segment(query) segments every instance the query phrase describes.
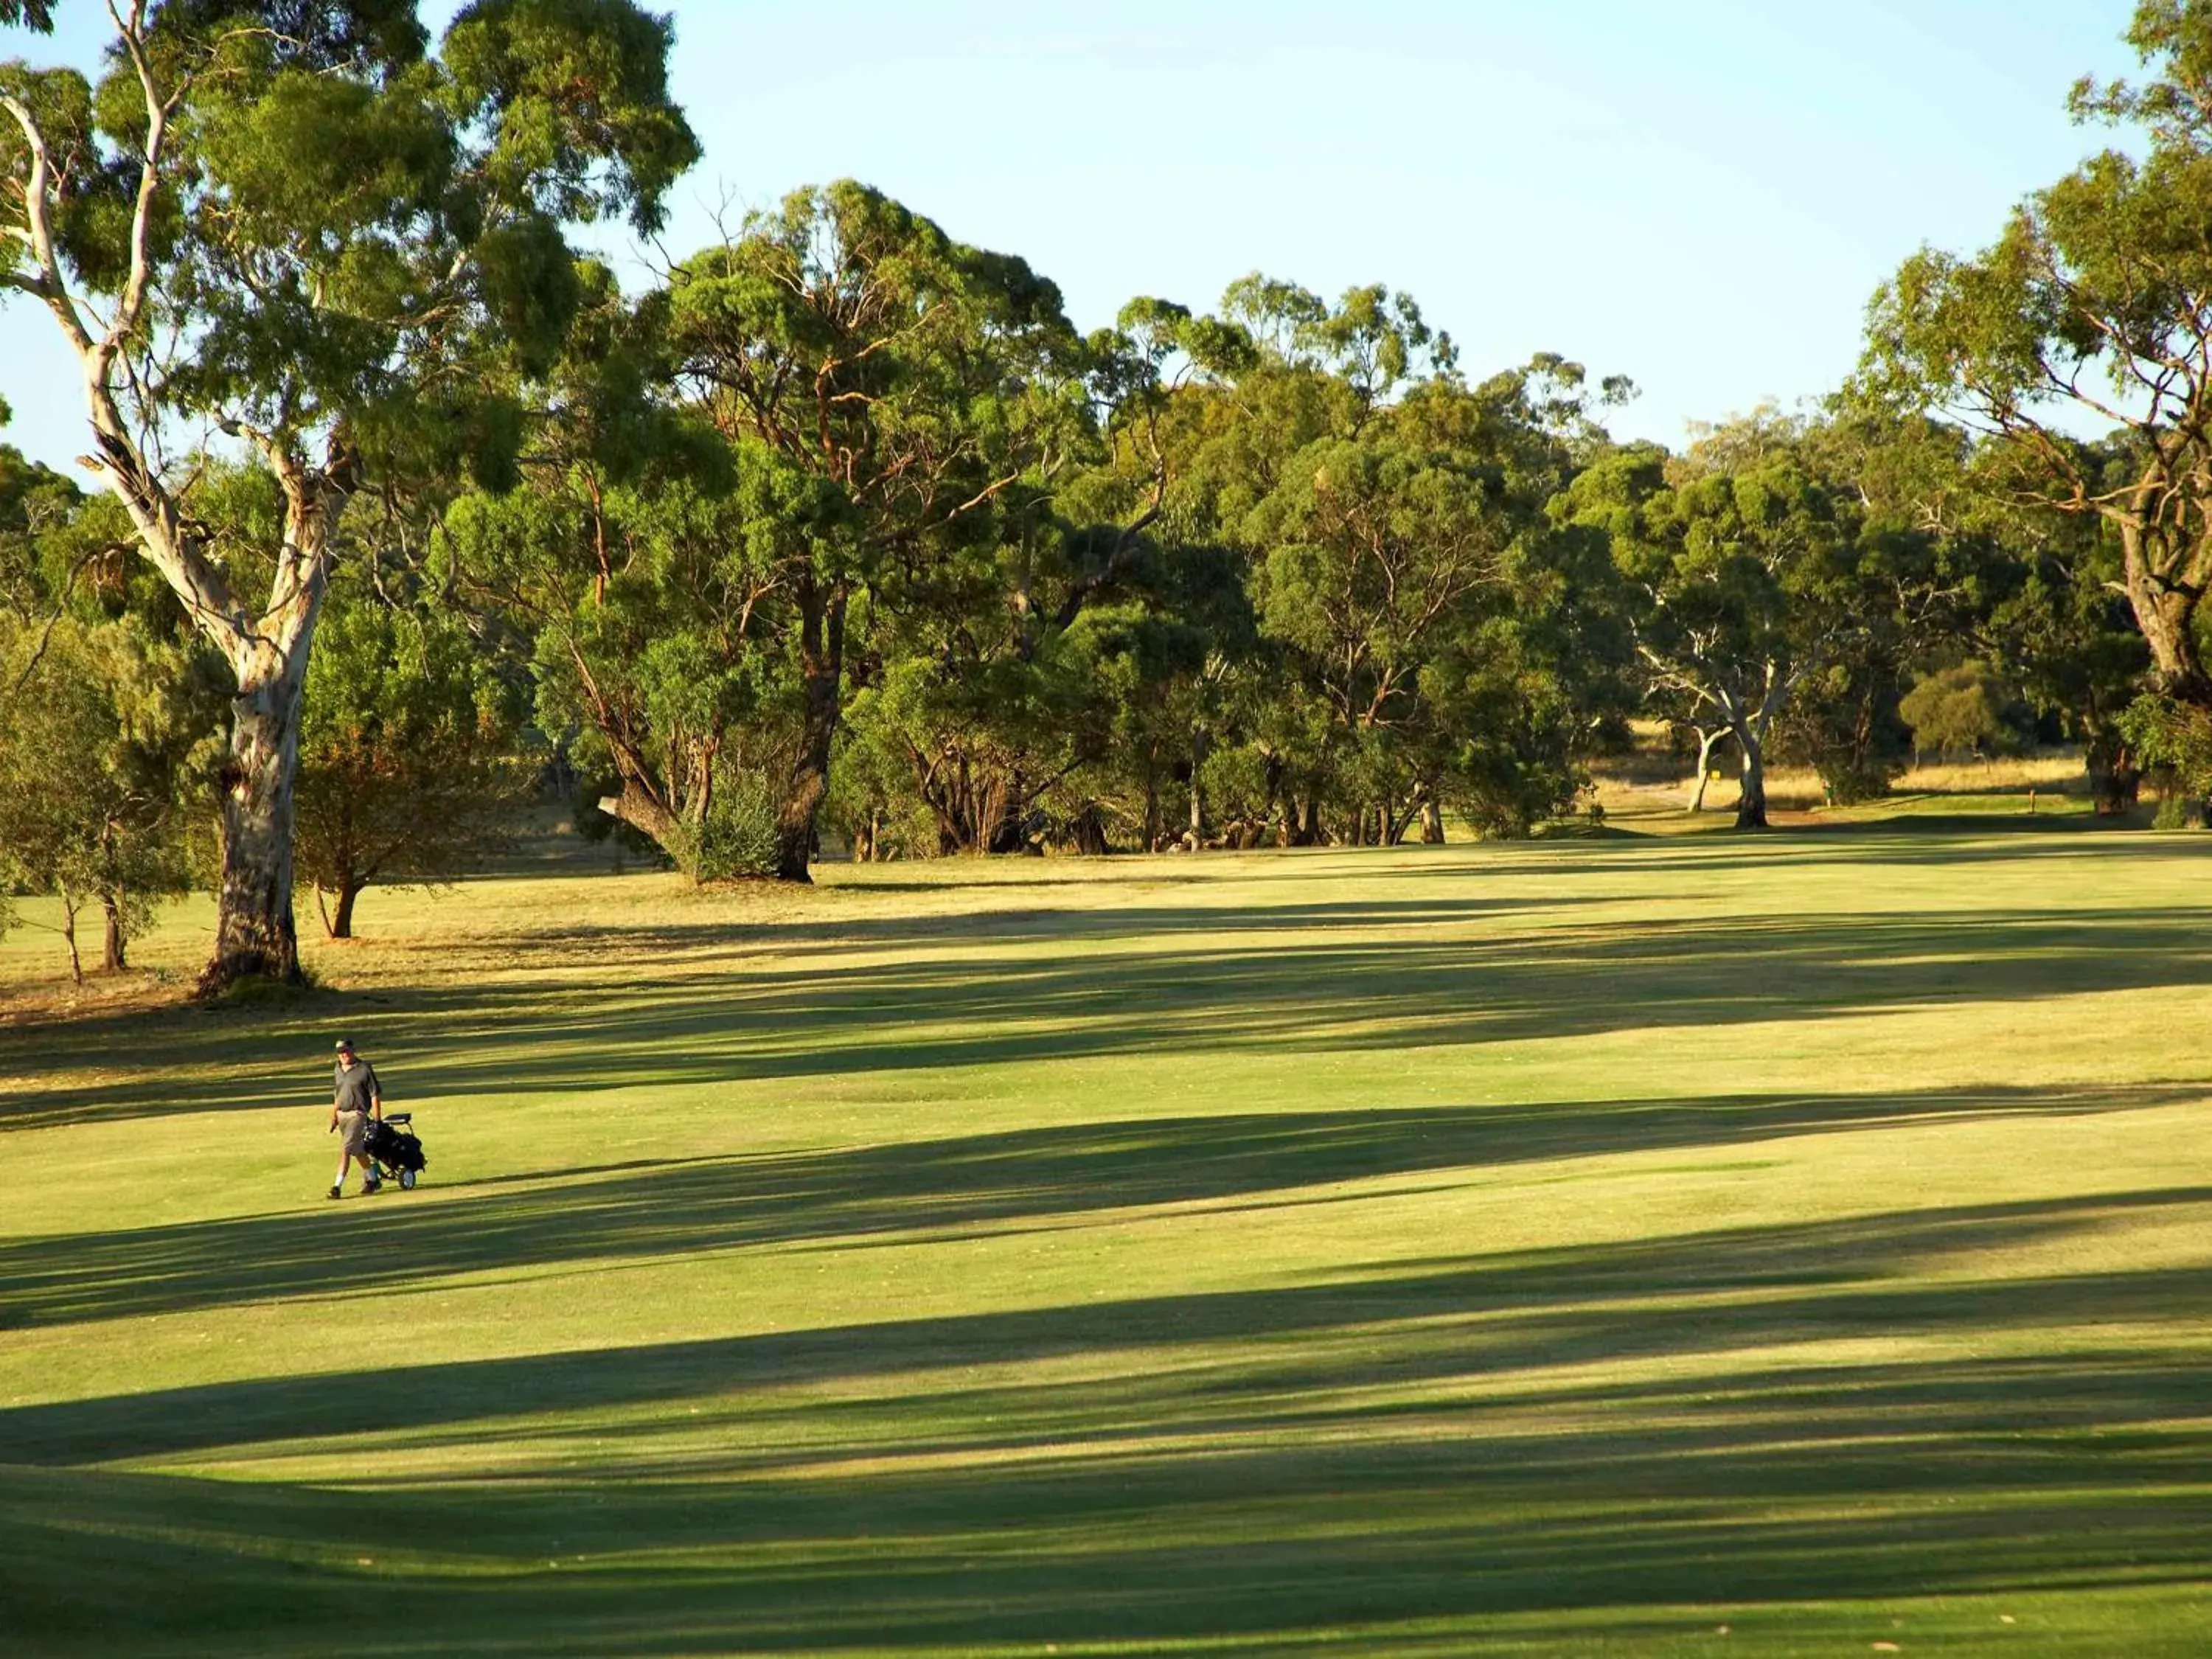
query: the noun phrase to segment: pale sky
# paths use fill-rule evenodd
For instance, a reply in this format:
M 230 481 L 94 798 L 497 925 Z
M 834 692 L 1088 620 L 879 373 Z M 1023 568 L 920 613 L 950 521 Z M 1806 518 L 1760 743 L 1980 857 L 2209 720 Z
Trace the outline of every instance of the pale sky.
M 1921 243 L 1970 249 L 1992 238 L 2012 203 L 2108 141 L 2068 121 L 2063 96 L 2078 75 L 2132 73 L 2128 0 L 1379 0 L 1357 6 L 1282 0 L 1129 0 L 1110 6 L 1039 0 L 852 0 L 836 7 L 756 0 L 676 0 L 675 88 L 706 149 L 706 161 L 675 190 L 666 248 L 679 257 L 710 238 L 717 207 L 767 205 L 793 186 L 852 175 L 885 189 L 962 240 L 1021 255 L 1060 285 L 1076 324 L 1096 327 L 1138 293 L 1211 308 L 1229 281 L 1255 268 L 1328 294 L 1373 281 L 1412 293 L 1476 378 L 1547 349 L 1637 381 L 1643 396 L 1610 422 L 1618 435 L 1680 442 L 1687 422 L 1823 394 L 1854 365 L 1863 307 L 1874 287 Z M 16 409 L 3 440 L 58 466 L 88 447 L 72 369 L 44 313 L 17 301 L 0 306 L 0 391 Z M 97 6 L 63 0 L 74 30 L 52 41 L 0 28 L 0 57 L 87 58 Z

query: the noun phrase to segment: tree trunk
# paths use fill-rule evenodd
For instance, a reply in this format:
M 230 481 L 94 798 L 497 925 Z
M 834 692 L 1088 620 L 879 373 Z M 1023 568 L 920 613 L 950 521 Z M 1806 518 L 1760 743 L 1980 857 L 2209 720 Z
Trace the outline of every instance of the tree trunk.
M 1693 797 L 1686 811 L 1693 816 L 1702 811 L 1710 781 L 1711 750 L 1729 734 L 1727 727 L 1715 728 L 1710 731 L 1701 727 L 1692 727 L 1699 740 L 1698 759 L 1697 763 L 1698 781 Z
M 1747 726 L 1735 732 L 1741 750 L 1741 793 L 1734 827 L 1739 830 L 1769 828 L 1764 775 L 1763 745 L 1759 736 Z
M 329 541 L 351 495 L 349 459 L 318 474 L 292 458 L 276 475 L 286 501 L 284 541 L 268 608 L 254 626 L 226 640 L 238 690 L 233 699 L 228 750 L 218 775 L 222 858 L 215 952 L 195 988 L 201 999 L 214 995 L 243 977 L 264 977 L 295 985 L 301 982 L 293 903 L 295 803 L 303 686 L 321 600 L 327 583 Z
M 2118 732 L 2107 729 L 2098 732 L 2087 744 L 2086 763 L 2096 816 L 2118 816 L 2135 808 L 2140 798 L 2142 774 L 2127 744 Z
M 1197 851 L 1203 846 L 1205 835 L 1204 806 L 1200 774 L 1209 747 L 1208 733 L 1204 726 L 1194 727 L 1191 750 L 1192 758 L 1189 791 L 1188 843 L 1192 851 Z
M 1283 769 L 1279 758 L 1272 752 L 1266 752 L 1263 766 L 1263 800 L 1253 845 L 1261 844 L 1276 822 L 1276 813 L 1282 797 Z
M 356 902 L 363 884 L 358 881 L 342 882 L 337 890 L 337 905 L 334 915 L 330 919 L 328 929 L 330 937 L 335 939 L 349 939 L 353 938 L 353 917 Z
M 600 811 L 631 827 L 653 842 L 664 852 L 682 862 L 684 856 L 684 826 L 680 817 L 640 780 L 624 776 L 620 794 L 603 797 L 596 803 Z
M 293 903 L 293 843 L 301 690 L 312 627 L 302 629 L 290 658 L 253 682 L 244 681 L 234 702 L 229 746 L 221 773 L 222 862 L 215 954 L 198 982 L 198 995 L 212 995 L 243 977 L 265 977 L 295 984 L 301 978 Z
M 1085 855 L 1103 855 L 1112 851 L 1108 839 L 1106 822 L 1098 806 L 1095 803 L 1086 806 L 1071 824 L 1070 839 L 1076 851 Z
M 84 983 L 84 976 L 76 935 L 76 920 L 82 900 L 64 886 L 59 895 L 63 908 L 62 930 L 70 955 L 72 981 L 80 987 Z
M 104 919 L 103 952 L 103 971 L 109 973 L 120 972 L 127 967 L 126 955 L 127 941 L 123 927 L 121 902 L 118 895 L 111 890 L 102 894 Z
M 832 743 L 842 717 L 842 661 L 848 595 L 842 582 L 824 590 L 810 577 L 801 585 L 799 653 L 804 705 L 800 744 L 778 820 L 776 878 L 787 882 L 809 883 L 809 859 L 815 840 L 817 816 L 828 792 Z
M 1424 824 L 1424 838 L 1425 842 L 1425 809 L 1430 798 L 1425 784 L 1417 783 L 1404 804 L 1404 810 L 1394 826 L 1391 845 L 1401 845 L 1417 823 Z
M 2166 583 L 2153 574 L 2142 551 L 2141 533 L 2123 529 L 2125 589 L 2139 629 L 2151 653 L 2159 690 L 2179 702 L 2199 708 L 2212 709 L 2212 675 L 2208 675 L 2197 638 L 2195 618 L 2203 594 L 2194 586 Z
M 1025 781 L 1018 769 L 1010 775 L 994 776 L 975 793 L 977 804 L 975 828 L 975 851 L 1001 855 L 1030 851 L 1026 831 L 1028 803 Z

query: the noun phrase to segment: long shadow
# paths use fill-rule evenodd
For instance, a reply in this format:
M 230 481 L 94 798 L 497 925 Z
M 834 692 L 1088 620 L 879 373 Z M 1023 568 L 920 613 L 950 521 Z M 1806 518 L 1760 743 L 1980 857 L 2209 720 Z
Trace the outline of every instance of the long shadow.
M 1286 1373 L 1305 1391 L 1604 1362 L 1881 1332 L 1969 1340 L 1976 1332 L 2148 1318 L 2189 1328 L 2212 1312 L 2212 1264 L 1995 1279 L 1919 1278 L 1949 1261 L 2086 1235 L 2145 1212 L 2212 1210 L 2212 1186 L 1882 1212 L 1828 1222 L 1728 1228 L 1635 1243 L 1450 1256 L 1341 1273 L 1291 1288 L 1132 1297 L 1101 1303 L 587 1351 L 191 1386 L 0 1410 L 0 1464 L 54 1465 L 125 1461 L 349 1432 L 356 1422 L 404 1445 L 408 1431 L 500 1418 L 653 1405 L 740 1388 L 923 1376 L 1064 1358 L 1085 1352 L 1195 1347 L 1295 1337 L 1278 1366 L 1256 1365 L 1235 1378 L 1173 1376 L 1160 1384 L 1176 1407 L 1149 1406 L 1128 1423 L 1147 1436 L 1172 1431 L 1182 1418 L 1212 1421 L 1243 1395 L 1232 1416 L 1287 1407 Z M 1065 1427 L 1070 1392 L 1082 1385 L 981 1386 L 988 1428 L 970 1449 L 1018 1444 L 1028 1428 Z M 1543 1408 L 1711 1387 L 1701 1382 L 1603 1384 L 1577 1381 L 1512 1395 L 1515 1405 Z M 1790 1411 L 1771 1379 L 1732 1379 L 1729 1410 Z M 1382 1333 L 1410 1321 L 1415 1328 L 1352 1347 L 1330 1347 L 1327 1333 Z M 920 1424 L 933 1420 L 928 1395 L 904 1389 L 897 1409 Z M 685 1451 L 680 1468 L 712 1470 L 714 1454 Z M 854 1448 L 832 1440 L 808 1454 L 834 1461 Z M 1480 1326 L 1419 1328 L 1453 1319 L 1479 1319 Z M 1151 1399 L 1151 1382 L 1132 1379 L 1133 1394 Z
M 514 942 L 523 957 L 568 955 L 577 948 L 621 951 L 642 962 L 663 959 L 666 951 L 720 946 L 750 951 L 802 946 L 813 955 L 926 943 L 964 950 L 976 945 L 1017 946 L 1065 941 L 1079 945 L 1113 939 L 1171 939 L 1182 934 L 1206 937 L 1465 925 L 1535 911 L 1565 911 L 1577 906 L 1624 900 L 1624 894 L 1475 896 L 1449 895 L 1412 899 L 1365 898 L 1347 901 L 1271 903 L 1266 906 L 1116 904 L 1087 908 L 1032 907 L 937 915 L 825 917 L 803 921 L 716 921 L 631 927 L 617 924 L 581 924 L 534 930 Z
M 2202 908 L 2124 909 L 1660 920 L 1494 931 L 1407 922 L 1401 910 L 1360 902 L 1306 922 L 1313 935 L 1238 939 L 1241 921 L 1221 915 L 1205 940 L 1176 933 L 1154 941 L 1143 911 L 1113 922 L 1121 949 L 1085 950 L 1115 937 L 1104 927 L 1062 951 L 1050 927 L 995 952 L 962 948 L 891 962 L 842 959 L 835 943 L 819 955 L 708 969 L 612 957 L 601 976 L 411 990 L 394 1006 L 344 1002 L 384 1071 L 415 1101 L 473 1095 L 574 1096 L 607 1088 L 681 1085 L 1149 1053 L 1175 1054 L 1261 1048 L 1278 1053 L 1510 1042 L 1647 1029 L 1819 1019 L 1884 1010 L 2199 984 L 2212 972 L 2212 930 Z M 11 1036 L 9 1062 L 32 1082 L 0 1095 L 0 1127 L 25 1128 L 166 1113 L 313 1103 L 324 1083 L 328 1016 L 283 1030 L 179 1015 L 139 1030 L 145 1058 L 118 1051 L 123 1026 L 95 1024 Z M 39 1072 L 112 1067 L 105 1081 L 40 1086 Z M 312 1056 L 295 1073 L 270 1066 L 270 1050 Z M 1461 915 L 1422 900 L 1424 913 Z
M 1346 1638 L 1372 1620 L 1557 1614 L 1543 1633 L 1618 1632 L 1675 1608 L 1767 1603 L 1736 1620 L 1755 1647 L 1760 1616 L 1863 1645 L 1869 1604 L 2014 1592 L 2156 1591 L 2171 1618 L 2203 1578 L 2211 1441 L 2195 1334 L 2212 1314 L 2212 1269 L 2193 1266 L 1992 1279 L 1971 1276 L 1990 1253 L 2212 1200 L 2198 1188 L 1915 1212 L 1353 1272 L 1328 1283 L 173 1389 L 0 1412 L 1 1613 L 35 1651 L 291 1650 L 343 1654 L 726 1651 L 1115 1639 L 1170 1643 L 1306 1630 Z M 359 1426 L 366 1439 L 349 1476 L 311 1486 L 134 1475 L 91 1465 L 218 1450 L 233 1461 Z M 2136 1320 L 2130 1341 L 2026 1359 L 2003 1351 L 2007 1333 Z M 426 1476 L 419 1462 L 492 1438 L 518 1470 Z M 1917 1335 L 1942 1338 L 1945 1357 L 1808 1358 Z
M 495 1183 L 424 1205 L 397 1194 L 337 1210 L 323 1204 L 296 1212 L 0 1242 L 0 1328 L 136 1316 L 344 1291 L 365 1294 L 459 1273 L 618 1257 L 635 1259 L 823 1240 L 841 1249 L 891 1236 L 946 1240 L 1012 1225 L 1068 1226 L 1102 1211 L 1170 1204 L 1284 1205 L 1310 1189 L 1364 1179 L 1663 1149 L 1719 1146 L 1876 1123 L 2107 1112 L 2203 1097 L 2194 1085 L 2120 1090 L 1963 1089 L 1902 1094 L 1766 1096 L 1413 1109 L 1377 1109 L 1137 1119 L 785 1155 L 690 1159 L 510 1187 Z
M 1822 821 L 1741 835 L 1717 829 L 1684 835 L 1645 835 L 1484 845 L 1480 859 L 1450 856 L 1465 849 L 1436 849 L 1420 867 L 1431 874 L 1496 876 L 1612 873 L 1705 875 L 1757 871 L 1772 872 L 1844 865 L 1951 866 L 2112 856 L 2185 863 L 2212 863 L 2212 835 L 2142 835 L 2133 823 L 2082 815 L 2006 817 L 1983 813 L 1929 814 L 1899 818 Z

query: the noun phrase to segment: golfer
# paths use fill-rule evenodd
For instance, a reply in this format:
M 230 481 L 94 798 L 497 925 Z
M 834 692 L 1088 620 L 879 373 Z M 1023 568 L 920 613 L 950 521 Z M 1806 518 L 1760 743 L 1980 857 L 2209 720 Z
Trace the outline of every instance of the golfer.
M 357 1159 L 362 1170 L 364 1195 L 375 1194 L 380 1188 L 375 1167 L 366 1149 L 367 1125 L 370 1116 L 381 1117 L 380 1086 L 373 1067 L 356 1054 L 349 1039 L 341 1037 L 337 1041 L 333 1104 L 329 1130 L 343 1135 L 341 1162 L 327 1197 L 334 1200 L 342 1197 L 346 1175 Z

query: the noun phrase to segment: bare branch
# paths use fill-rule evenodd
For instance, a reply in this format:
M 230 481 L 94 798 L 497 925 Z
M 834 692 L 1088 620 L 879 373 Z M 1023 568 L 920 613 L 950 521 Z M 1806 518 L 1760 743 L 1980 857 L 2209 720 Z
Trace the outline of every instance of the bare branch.
M 40 273 L 29 282 L 12 277 L 8 283 L 43 301 L 59 323 L 72 346 L 82 356 L 91 349 L 91 338 L 62 271 L 50 217 L 50 198 L 53 186 L 52 165 L 46 139 L 31 110 L 15 95 L 0 92 L 0 105 L 22 130 L 32 162 L 22 190 L 26 224 L 15 234 L 28 246 Z

